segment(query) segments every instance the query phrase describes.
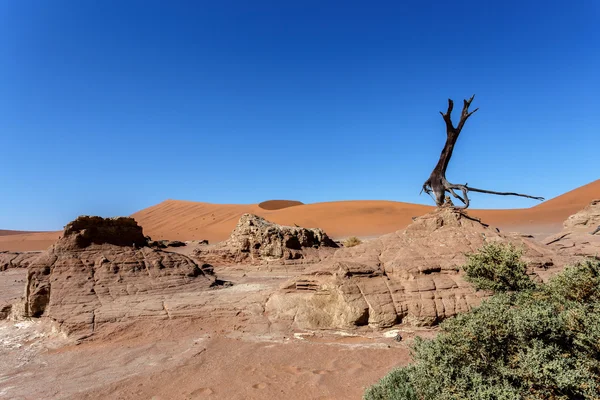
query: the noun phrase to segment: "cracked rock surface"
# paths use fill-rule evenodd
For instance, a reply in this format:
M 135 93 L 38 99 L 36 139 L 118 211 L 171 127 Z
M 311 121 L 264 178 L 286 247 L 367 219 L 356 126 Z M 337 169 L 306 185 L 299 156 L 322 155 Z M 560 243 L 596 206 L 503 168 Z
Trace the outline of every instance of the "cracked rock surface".
M 406 323 L 416 326 L 430 326 L 458 313 L 466 311 L 480 302 L 489 293 L 476 291 L 463 279 L 460 267 L 466 262 L 466 254 L 474 252 L 487 242 L 509 242 L 523 248 L 525 261 L 530 265 L 530 272 L 537 279 L 544 280 L 562 265 L 562 258 L 545 246 L 525 236 L 514 234 L 504 234 L 455 209 L 441 208 L 416 219 L 406 229 L 371 240 L 354 247 L 340 249 L 331 257 L 283 285 L 279 292 L 270 297 L 266 307 L 271 319 L 287 320 L 299 328 L 345 328 L 367 324 L 375 328 L 384 328 L 399 323 Z
M 40 252 L 14 252 L 2 251 L 0 254 L 0 271 L 4 271 L 13 268 L 27 268 L 29 264 L 32 260 L 40 255 Z
M 65 227 L 63 235 L 54 245 L 31 261 L 28 268 L 22 313 L 26 317 L 46 317 L 58 323 L 64 332 L 84 335 L 92 333 L 98 325 L 126 320 L 130 318 L 146 318 L 151 317 L 170 318 L 175 315 L 188 313 L 195 305 L 194 301 L 181 301 L 183 295 L 209 289 L 216 281 L 211 269 L 204 269 L 184 255 L 152 249 L 145 246 L 146 242 L 141 229 L 132 218 L 105 219 L 98 217 L 80 217 Z
M 220 264 L 248 263 L 252 264 L 274 262 L 309 263 L 319 261 L 331 254 L 338 246 L 323 230 L 316 228 L 306 228 L 295 226 L 284 226 L 269 222 L 263 218 L 252 214 L 243 214 L 230 236 L 226 241 L 217 244 L 200 247 L 194 252 L 194 257 L 205 262 Z
M 600 258 L 600 200 L 593 200 L 589 205 L 582 210 L 570 216 L 563 224 L 563 230 L 559 233 L 548 238 L 544 242 L 556 251 L 566 256 L 581 258 L 588 257 Z

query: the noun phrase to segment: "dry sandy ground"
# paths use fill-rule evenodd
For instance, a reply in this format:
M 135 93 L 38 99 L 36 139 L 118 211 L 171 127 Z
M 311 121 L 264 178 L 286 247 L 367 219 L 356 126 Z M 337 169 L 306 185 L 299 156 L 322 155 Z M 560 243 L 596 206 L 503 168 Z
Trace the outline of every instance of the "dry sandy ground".
M 226 239 L 243 213 L 253 213 L 279 224 L 322 228 L 332 237 L 337 239 L 351 236 L 370 237 L 392 232 L 405 227 L 412 221 L 412 217 L 422 215 L 430 211 L 433 207 L 407 203 L 387 201 L 347 201 L 306 204 L 297 204 L 300 202 L 272 201 L 249 205 L 223 204 L 214 204 L 186 201 L 168 200 L 159 204 L 140 211 L 132 215 L 143 228 L 145 233 L 155 239 L 186 240 L 198 240 L 207 239 L 212 242 Z M 469 210 L 470 214 L 502 230 L 517 231 L 542 237 L 558 232 L 567 217 L 585 207 L 592 200 L 600 197 L 600 180 L 598 180 L 528 209 L 494 210 Z M 47 249 L 58 237 L 60 232 L 20 233 L 3 234 L 0 230 L 0 250 L 25 251 Z
M 147 322 L 132 326 L 124 333 L 77 345 L 55 332 L 50 331 L 40 323 L 27 321 L 9 325 L 5 323 L 0 324 L 0 398 L 15 399 L 273 399 L 360 399 L 365 387 L 375 382 L 394 367 L 409 362 L 409 354 L 406 345 L 387 338 L 345 340 L 340 335 L 317 336 L 309 340 L 298 337 L 285 337 L 231 338 L 214 334 L 200 321 L 178 320 L 164 322 L 157 326 Z
M 365 388 L 378 380 L 395 366 L 407 364 L 410 358 L 408 345 L 416 335 L 431 337 L 435 330 L 403 331 L 404 341 L 396 342 L 393 338 L 398 329 L 375 332 L 368 329 L 350 332 L 323 332 L 295 331 L 270 325 L 266 317 L 248 318 L 241 313 L 232 316 L 229 312 L 232 301 L 245 301 L 249 304 L 257 297 L 265 296 L 290 275 L 265 271 L 242 272 L 234 271 L 228 277 L 238 285 L 210 293 L 215 312 L 193 319 L 187 318 L 163 320 L 155 319 L 102 327 L 91 339 L 78 344 L 40 321 L 0 322 L 0 398 L 13 399 L 308 399 L 360 399 Z M 22 288 L 25 271 L 11 270 L 0 273 L 3 297 L 12 298 Z M 216 271 L 226 277 L 228 271 Z

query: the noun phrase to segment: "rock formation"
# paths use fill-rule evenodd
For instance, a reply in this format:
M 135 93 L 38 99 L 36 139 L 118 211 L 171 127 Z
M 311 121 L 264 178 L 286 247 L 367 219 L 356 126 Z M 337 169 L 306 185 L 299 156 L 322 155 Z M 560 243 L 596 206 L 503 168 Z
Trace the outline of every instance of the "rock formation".
M 331 253 L 339 246 L 320 229 L 310 229 L 299 227 L 282 226 L 270 222 L 258 216 L 250 214 L 243 214 L 227 241 L 212 245 L 203 246 L 195 251 L 194 257 L 205 262 L 226 264 L 243 263 L 284 262 L 290 260 L 317 261 Z
M 571 216 L 563 223 L 563 231 L 544 240 L 544 243 L 558 252 L 567 256 L 576 257 L 595 257 L 600 259 L 600 232 L 598 229 L 600 226 L 600 200 L 593 200 L 589 205 L 582 210 Z
M 142 230 L 132 218 L 122 218 L 106 219 L 98 217 L 79 217 L 65 227 L 63 235 L 53 246 L 33 260 L 29 265 L 22 313 L 27 317 L 47 317 L 57 322 L 65 332 L 84 335 L 93 332 L 98 325 L 130 318 L 171 317 L 170 308 L 177 309 L 177 303 L 170 304 L 172 295 L 181 292 L 195 292 L 208 289 L 215 281 L 210 266 L 203 268 L 187 257 L 179 254 L 148 248 Z
M 346 328 L 358 325 L 368 325 L 378 328 L 387 327 L 399 323 L 406 323 L 418 326 L 429 326 L 478 304 L 488 293 L 475 291 L 462 277 L 462 273 L 458 268 L 466 262 L 466 254 L 474 252 L 487 242 L 498 241 L 509 242 L 523 248 L 525 260 L 529 262 L 532 274 L 538 274 L 537 279 L 546 279 L 555 263 L 560 259 L 552 251 L 530 239 L 519 235 L 506 235 L 453 208 L 439 208 L 433 212 L 418 218 L 407 228 L 354 247 L 340 249 L 331 257 L 310 270 L 286 283 L 278 292 L 271 296 L 266 305 L 266 310 L 272 322 L 286 320 L 301 328 Z
M 40 252 L 16 252 L 0 251 L 0 271 L 4 271 L 11 268 L 27 268 L 30 262 L 36 257 L 40 255 Z

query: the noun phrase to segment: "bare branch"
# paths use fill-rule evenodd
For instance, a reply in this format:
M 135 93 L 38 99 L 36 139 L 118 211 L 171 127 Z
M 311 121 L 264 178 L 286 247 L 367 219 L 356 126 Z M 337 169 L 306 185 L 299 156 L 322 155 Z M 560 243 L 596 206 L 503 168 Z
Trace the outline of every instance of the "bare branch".
M 453 108 L 454 104 L 452 100 L 448 98 L 448 108 L 446 113 L 440 112 L 446 124 L 447 130 L 447 135 L 450 135 L 455 129 L 451 120 L 451 115 Z
M 561 240 L 567 236 L 571 234 L 570 233 L 567 233 L 563 234 L 551 241 L 544 244 L 549 245 L 555 243 Z
M 541 201 L 545 200 L 544 197 L 531 196 L 531 195 L 517 193 L 511 192 L 501 192 L 486 190 L 469 187 L 465 186 L 469 192 L 470 191 L 489 194 L 499 195 L 510 196 L 516 196 L 528 198 L 537 200 Z
M 463 100 L 463 107 L 459 123 L 455 129 L 451 120 L 451 115 L 454 104 L 452 100 L 448 98 L 448 108 L 446 113 L 440 112 L 446 124 L 447 132 L 447 139 L 437 164 L 429 178 L 423 185 L 421 193 L 424 191 L 432 197 L 438 207 L 445 205 L 446 197 L 445 195 L 447 191 L 455 198 L 459 199 L 464 205 L 463 207 L 455 207 L 464 209 L 468 208 L 470 204 L 468 193 L 469 191 L 496 195 L 524 197 L 542 201 L 545 198 L 512 192 L 500 192 L 468 187 L 468 184 L 463 185 L 459 184 L 453 184 L 447 181 L 445 174 L 455 145 L 460 133 L 468 118 L 476 112 L 479 108 L 469 112 L 469 108 L 475 96 L 474 94 L 470 99 Z M 462 197 L 454 191 L 458 189 L 462 191 Z M 594 233 L 600 232 L 600 227 Z
M 469 108 L 475 96 L 474 94 L 469 100 L 464 99 L 463 109 L 462 111 L 460 120 L 456 128 L 457 131 L 460 132 L 469 117 L 478 110 L 478 108 L 471 112 L 469 112 Z
M 447 113 L 446 113 L 449 118 L 451 114 L 452 113 L 454 104 L 452 99 L 448 99 L 448 106 Z

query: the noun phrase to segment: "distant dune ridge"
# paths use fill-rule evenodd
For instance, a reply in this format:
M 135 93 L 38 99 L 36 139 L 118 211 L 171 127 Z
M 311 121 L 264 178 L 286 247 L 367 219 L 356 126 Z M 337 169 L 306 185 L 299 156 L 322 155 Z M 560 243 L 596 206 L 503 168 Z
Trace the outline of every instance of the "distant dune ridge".
M 352 236 L 370 237 L 390 233 L 407 226 L 414 217 L 420 216 L 432 210 L 432 206 L 381 200 L 341 201 L 307 204 L 290 200 L 273 200 L 255 204 L 216 204 L 188 201 L 168 200 L 137 212 L 132 215 L 143 228 L 145 234 L 155 239 L 186 240 L 206 239 L 212 242 L 226 240 L 241 216 L 246 213 L 256 214 L 278 224 L 292 226 L 297 225 L 309 228 L 320 228 L 333 238 Z M 561 230 L 563 221 L 589 204 L 592 200 L 600 198 L 600 179 L 530 208 L 505 210 L 485 210 L 469 209 L 469 214 L 501 229 L 548 236 Z M 24 251 L 45 249 L 58 239 L 60 232 L 35 232 L 0 231 L 0 250 Z
M 15 235 L 23 234 L 36 233 L 31 231 L 26 231 L 8 230 L 4 230 L 0 229 L 0 236 Z

